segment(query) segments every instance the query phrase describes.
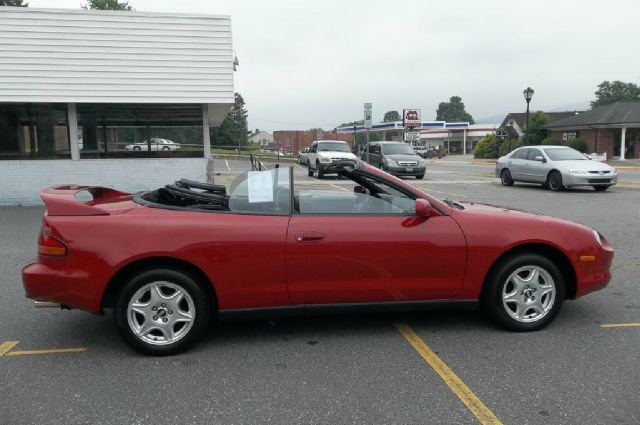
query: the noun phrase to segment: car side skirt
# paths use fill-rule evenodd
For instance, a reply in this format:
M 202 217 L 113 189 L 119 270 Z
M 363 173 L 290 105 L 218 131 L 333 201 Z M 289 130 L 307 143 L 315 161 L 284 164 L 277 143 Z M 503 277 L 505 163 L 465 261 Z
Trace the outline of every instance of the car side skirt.
M 309 316 L 340 315 L 382 313 L 396 313 L 420 311 L 467 310 L 473 310 L 478 308 L 479 300 L 425 300 L 423 301 L 402 301 L 371 303 L 347 303 L 325 304 L 309 304 L 303 305 L 239 309 L 228 309 L 220 310 L 218 314 L 221 321 L 231 321 L 251 319 Z

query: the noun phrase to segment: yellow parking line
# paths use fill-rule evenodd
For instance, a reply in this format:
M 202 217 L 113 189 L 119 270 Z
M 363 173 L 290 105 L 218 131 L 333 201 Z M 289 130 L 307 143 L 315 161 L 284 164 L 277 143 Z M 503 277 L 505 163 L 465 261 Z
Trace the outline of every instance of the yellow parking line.
M 623 323 L 619 324 L 601 324 L 600 327 L 603 328 L 610 328 L 629 327 L 640 327 L 640 323 Z
M 8 352 L 5 356 L 31 355 L 38 354 L 44 354 L 65 353 L 84 352 L 88 349 L 83 347 L 81 348 L 73 348 L 53 349 L 35 350 L 13 351 Z
M 502 424 L 501 422 L 464 383 L 429 347 L 408 325 L 402 323 L 394 325 L 403 336 L 442 379 L 448 385 L 451 390 L 466 406 L 476 417 L 481 424 L 491 424 L 493 425 Z
M 230 171 L 231 171 L 231 168 L 230 167 L 227 159 L 224 160 L 227 170 Z
M 349 191 L 349 190 L 334 184 L 330 183 L 329 185 L 335 188 L 345 191 Z
M 0 357 L 1 357 L 7 353 L 14 347 L 18 344 L 19 341 L 7 341 L 0 344 Z

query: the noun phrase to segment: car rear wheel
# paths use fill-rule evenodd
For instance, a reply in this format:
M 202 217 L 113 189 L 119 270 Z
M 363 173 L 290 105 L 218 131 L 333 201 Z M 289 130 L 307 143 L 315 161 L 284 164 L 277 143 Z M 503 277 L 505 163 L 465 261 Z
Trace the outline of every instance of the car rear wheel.
M 514 183 L 511 174 L 509 170 L 505 168 L 501 171 L 500 176 L 502 185 L 507 186 L 512 186 Z
M 554 263 L 546 257 L 531 253 L 513 255 L 501 262 L 488 277 L 481 301 L 483 307 L 495 321 L 507 329 L 515 331 L 534 331 L 542 328 L 550 323 L 558 313 L 565 297 L 565 285 L 563 275 Z
M 170 355 L 183 351 L 200 339 L 207 327 L 211 313 L 210 300 L 201 287 L 188 275 L 179 271 L 167 269 L 153 269 L 137 274 L 126 283 L 120 292 L 115 306 L 114 317 L 120 335 L 134 349 L 147 355 Z
M 547 187 L 552 191 L 560 191 L 564 188 L 561 174 L 557 171 L 551 171 L 548 176 L 547 179 Z
M 170 148 L 166 146 L 161 149 L 164 151 L 169 151 L 170 149 Z
M 134 146 L 133 149 L 135 151 L 140 151 L 141 149 L 141 147 L 139 146 Z
M 593 186 L 594 190 L 599 191 L 605 191 L 611 186 L 605 185 L 603 186 Z

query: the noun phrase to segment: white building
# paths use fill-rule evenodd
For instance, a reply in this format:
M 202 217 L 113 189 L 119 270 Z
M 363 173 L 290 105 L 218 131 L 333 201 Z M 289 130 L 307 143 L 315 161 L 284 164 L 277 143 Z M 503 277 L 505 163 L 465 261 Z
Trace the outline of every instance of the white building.
M 460 126 L 461 123 L 445 123 L 444 128 L 430 128 L 421 131 L 420 139 L 423 144 L 428 147 L 433 147 L 444 150 L 450 153 L 455 153 L 464 154 L 473 152 L 478 141 L 490 134 L 495 134 L 499 126 L 498 124 L 468 124 Z
M 264 149 L 269 149 L 273 148 L 273 134 L 266 131 L 259 131 L 253 134 L 249 138 L 249 143 L 259 144 L 261 149 L 266 150 Z
M 1 204 L 37 204 L 39 191 L 50 184 L 73 183 L 113 186 L 132 191 L 157 187 L 179 177 L 205 180 L 210 147 L 209 127 L 220 125 L 234 101 L 233 70 L 234 55 L 232 45 L 230 17 L 121 11 L 94 11 L 0 7 L 0 156 Z M 178 143 L 168 148 L 156 141 L 164 139 Z

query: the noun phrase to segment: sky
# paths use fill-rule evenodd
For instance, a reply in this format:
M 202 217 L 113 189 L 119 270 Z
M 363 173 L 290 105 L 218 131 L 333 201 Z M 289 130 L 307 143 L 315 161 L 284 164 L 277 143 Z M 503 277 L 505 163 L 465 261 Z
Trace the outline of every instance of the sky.
M 234 48 L 240 63 L 235 78 L 235 89 L 244 97 L 249 114 L 249 129 L 275 130 L 320 128 L 331 129 L 344 122 L 362 119 L 364 102 L 373 102 L 373 121 L 381 121 L 385 111 L 420 107 L 423 120 L 435 119 L 437 104 L 457 94 L 461 98 L 475 119 L 503 116 L 510 112 L 523 112 L 526 107 L 522 92 L 528 85 L 536 90 L 531 105 L 532 110 L 574 109 L 588 106 L 600 81 L 619 80 L 640 84 L 640 57 L 638 53 L 640 2 L 636 0 L 544 0 L 528 1 L 484 0 L 363 1 L 357 0 L 131 0 L 130 4 L 140 11 L 178 12 L 231 15 Z M 78 8 L 84 0 L 27 0 L 30 7 Z

